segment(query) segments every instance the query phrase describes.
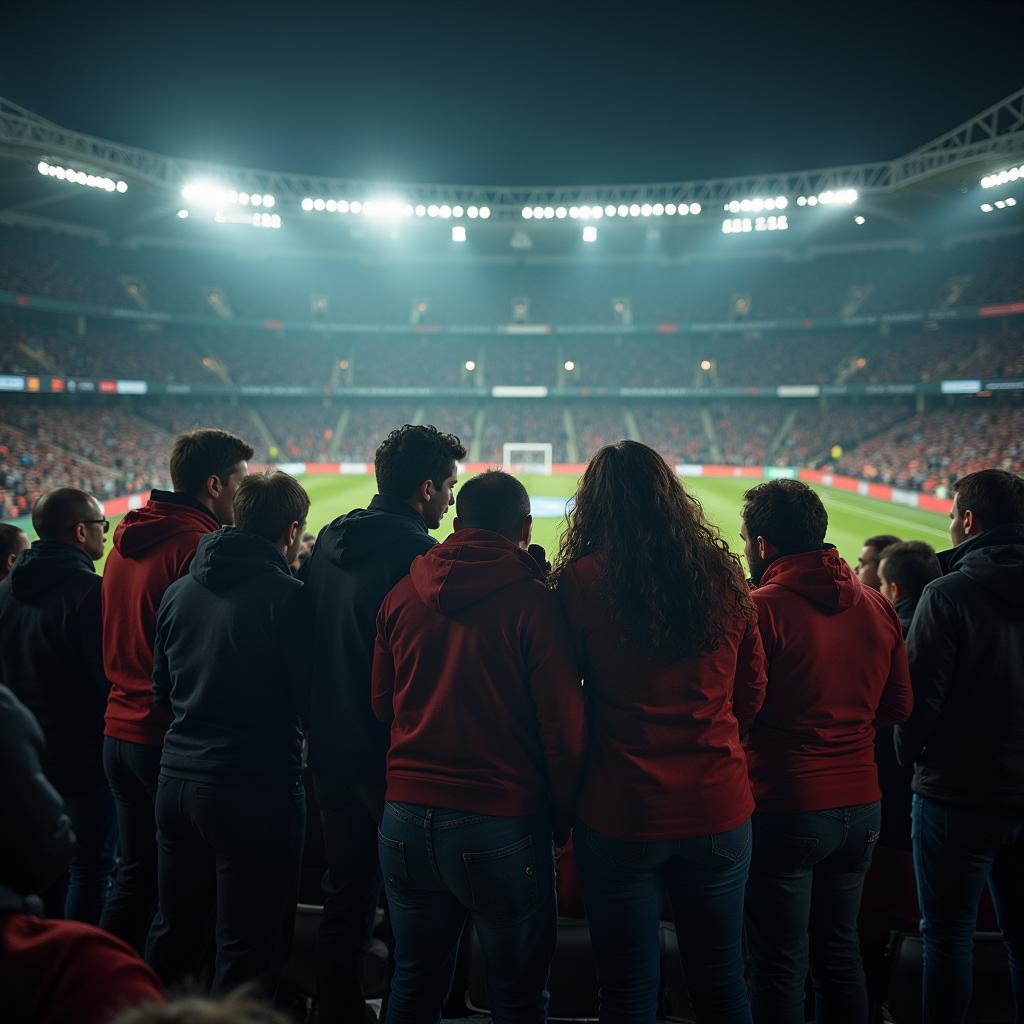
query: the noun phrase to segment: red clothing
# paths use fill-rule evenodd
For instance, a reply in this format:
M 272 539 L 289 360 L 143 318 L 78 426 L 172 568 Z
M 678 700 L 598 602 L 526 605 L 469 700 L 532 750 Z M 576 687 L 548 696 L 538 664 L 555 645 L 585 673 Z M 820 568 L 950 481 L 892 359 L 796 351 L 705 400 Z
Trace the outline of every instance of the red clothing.
M 779 558 L 769 566 L 753 595 L 768 667 L 768 682 L 764 704 L 747 742 L 757 810 L 775 813 L 811 811 L 869 803 L 880 799 L 874 748 L 875 728 L 906 721 L 913 706 L 907 657 L 898 616 L 888 600 L 862 584 L 832 547 Z
M 560 578 L 557 594 L 565 612 L 580 658 L 589 728 L 589 762 L 578 806 L 578 817 L 596 831 L 619 840 L 654 841 L 710 835 L 737 827 L 750 817 L 754 805 L 740 733 L 746 731 L 760 708 L 765 688 L 764 657 L 756 628 L 737 615 L 717 651 L 683 661 L 659 662 L 622 643 L 600 586 L 601 556 L 589 555 L 570 565 Z
M 485 530 L 461 530 L 413 561 L 409 575 L 391 590 L 378 613 L 372 685 L 372 706 L 378 719 L 392 724 L 387 766 L 387 798 L 393 800 L 499 816 L 521 816 L 554 807 L 560 838 L 565 837 L 582 767 L 585 730 L 581 687 L 571 644 L 555 597 L 544 587 L 541 570 L 527 553 L 501 535 Z
M 0 913 L 0 1014 L 4 1021 L 40 1024 L 107 1024 L 120 1012 L 149 1002 L 164 1003 L 158 978 L 127 944 L 94 926 L 70 921 L 43 919 L 24 912 Z
M 160 746 L 172 717 L 154 704 L 151 681 L 156 613 L 167 587 L 187 572 L 200 537 L 220 528 L 214 515 L 186 496 L 156 490 L 142 509 L 130 511 L 118 525 L 104 571 L 101 595 L 102 604 L 104 668 L 110 685 L 105 721 L 105 736 L 146 745 Z

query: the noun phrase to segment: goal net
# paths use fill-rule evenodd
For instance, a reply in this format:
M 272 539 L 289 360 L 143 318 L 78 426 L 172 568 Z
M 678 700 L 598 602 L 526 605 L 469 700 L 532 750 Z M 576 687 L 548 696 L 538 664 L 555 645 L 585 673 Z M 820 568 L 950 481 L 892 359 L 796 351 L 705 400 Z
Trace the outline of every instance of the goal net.
M 503 446 L 502 468 L 506 471 L 515 474 L 539 474 L 550 475 L 552 471 L 552 457 L 553 447 L 551 443 L 519 443 L 505 442 Z

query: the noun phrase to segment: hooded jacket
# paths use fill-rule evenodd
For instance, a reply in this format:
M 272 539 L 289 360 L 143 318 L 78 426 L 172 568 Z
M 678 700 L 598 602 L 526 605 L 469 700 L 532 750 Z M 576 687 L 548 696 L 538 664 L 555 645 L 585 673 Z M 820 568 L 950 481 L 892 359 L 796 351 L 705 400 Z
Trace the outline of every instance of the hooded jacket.
M 832 546 L 823 549 L 780 557 L 770 564 L 753 594 L 767 665 L 767 686 L 764 704 L 752 728 L 747 745 L 757 811 L 773 813 L 805 812 L 870 803 L 881 799 L 874 754 L 875 729 L 906 720 L 913 705 L 906 651 L 897 614 L 886 599 L 861 583 Z
M 948 574 L 926 585 L 907 641 L 915 696 L 914 715 L 896 730 L 897 751 L 903 764 L 915 763 L 914 792 L 938 801 L 1015 809 L 1024 808 L 1024 524 L 1011 524 L 982 532 L 939 556 Z
M 304 698 L 296 679 L 295 652 L 304 646 L 300 582 L 294 578 L 281 552 L 270 541 L 231 526 L 201 538 L 187 575 L 169 586 L 158 611 L 152 687 L 155 700 L 173 719 L 164 740 L 161 762 L 162 775 L 200 782 L 231 784 L 251 783 L 294 785 L 300 780 L 302 735 L 300 719 Z
M 103 717 L 109 690 L 102 663 L 100 600 L 101 578 L 93 571 L 93 563 L 83 551 L 68 544 L 38 540 L 18 557 L 7 579 L 0 583 L 0 679 L 34 713 L 48 742 L 43 766 L 49 779 L 64 796 L 80 795 L 106 783 L 102 763 Z
M 201 537 L 218 529 L 220 524 L 210 511 L 187 495 L 153 489 L 146 505 L 125 515 L 114 533 L 113 547 L 105 563 L 102 588 L 103 650 L 105 670 L 110 683 L 105 732 L 107 736 L 144 745 L 160 746 L 171 718 L 154 704 L 151 684 L 156 613 L 167 587 L 186 572 Z
M 585 732 L 582 687 L 567 629 L 555 596 L 543 584 L 543 571 L 529 554 L 501 535 L 487 530 L 462 529 L 413 563 L 409 574 L 388 594 L 377 618 L 372 697 L 374 714 L 390 726 L 387 778 L 387 799 L 496 816 L 518 816 L 544 811 L 553 813 L 557 839 L 565 839 L 583 764 Z
M 354 782 L 383 788 L 389 731 L 374 717 L 370 704 L 371 673 L 377 612 L 389 590 L 408 573 L 411 562 L 436 544 L 421 516 L 404 501 L 376 494 L 367 509 L 357 509 L 333 521 L 321 531 L 306 569 L 304 598 L 312 625 L 309 757 L 314 770 L 339 783 Z

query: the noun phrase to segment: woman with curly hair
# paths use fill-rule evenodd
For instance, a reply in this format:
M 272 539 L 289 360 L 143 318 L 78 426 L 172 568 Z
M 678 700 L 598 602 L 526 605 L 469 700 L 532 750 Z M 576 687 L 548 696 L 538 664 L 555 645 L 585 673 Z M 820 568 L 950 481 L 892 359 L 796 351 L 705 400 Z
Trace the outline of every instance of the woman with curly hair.
M 699 1022 L 751 1022 L 741 948 L 744 890 L 749 868 L 753 801 L 741 739 L 762 704 L 765 683 L 764 655 L 748 590 L 739 562 L 659 453 L 641 443 L 623 441 L 601 449 L 591 460 L 579 484 L 552 577 L 576 644 L 584 685 L 590 741 L 590 760 L 578 803 L 574 845 L 600 978 L 601 1021 L 655 1021 L 659 978 L 659 927 L 663 891 L 670 894 L 689 991 Z

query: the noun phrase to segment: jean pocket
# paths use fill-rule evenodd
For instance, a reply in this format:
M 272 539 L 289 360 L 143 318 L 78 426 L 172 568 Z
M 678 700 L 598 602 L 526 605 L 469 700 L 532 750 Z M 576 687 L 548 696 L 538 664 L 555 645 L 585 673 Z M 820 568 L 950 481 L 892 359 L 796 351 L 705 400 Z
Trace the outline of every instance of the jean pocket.
M 711 835 L 711 849 L 713 854 L 732 863 L 737 863 L 744 859 L 749 850 L 751 842 L 751 826 L 749 821 L 736 828 L 726 832 Z
M 517 842 L 495 850 L 482 852 L 464 852 L 462 856 L 471 894 L 473 911 L 486 918 L 497 921 L 513 922 L 526 916 L 539 905 L 539 876 L 540 870 L 532 836 L 528 835 Z
M 387 889 L 394 892 L 406 891 L 412 888 L 411 878 L 408 869 L 406 854 L 406 846 L 404 842 L 386 837 L 378 827 L 378 846 L 381 869 Z

